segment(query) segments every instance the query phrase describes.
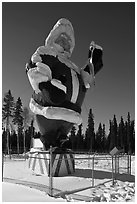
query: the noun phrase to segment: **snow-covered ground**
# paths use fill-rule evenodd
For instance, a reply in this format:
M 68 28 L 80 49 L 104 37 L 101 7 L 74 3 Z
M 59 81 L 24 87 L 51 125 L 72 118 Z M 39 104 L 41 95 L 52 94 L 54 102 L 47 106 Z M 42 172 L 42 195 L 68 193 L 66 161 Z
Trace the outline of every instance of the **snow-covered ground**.
M 46 202 L 50 202 L 81 201 L 82 199 L 86 201 L 98 202 L 107 201 L 112 202 L 131 201 L 135 201 L 135 158 L 136 157 L 132 156 L 131 163 L 131 175 L 126 174 L 127 170 L 123 169 L 120 170 L 120 174 L 116 174 L 116 180 L 115 185 L 112 185 L 111 159 L 106 155 L 101 161 L 101 156 L 95 157 L 94 164 L 94 188 L 92 188 L 93 181 L 92 178 L 92 158 L 91 161 L 85 159 L 89 156 L 85 155 L 77 155 L 76 158 L 84 158 L 79 160 L 75 159 L 75 165 L 76 171 L 72 175 L 61 177 L 53 177 L 53 188 L 59 190 L 64 197 L 62 198 L 57 198 L 51 197 L 43 191 L 37 190 L 29 187 L 11 183 L 7 183 L 8 180 L 4 179 L 2 190 L 2 201 L 21 202 L 21 201 L 30 202 L 34 201 L 39 202 L 45 201 Z M 49 186 L 49 180 L 48 176 L 37 175 L 31 172 L 27 167 L 27 162 L 22 159 L 7 159 L 4 163 L 4 178 L 15 179 L 24 182 L 32 182 L 43 185 Z M 120 167 L 124 167 L 127 163 L 126 158 L 120 158 Z M 59 196 L 60 194 L 58 190 Z
M 33 189 L 29 187 L 24 186 L 16 184 L 14 184 L 3 182 L 2 187 L 2 198 L 3 202 L 64 202 L 64 199 L 60 198 L 55 198 L 50 196 L 43 192 Z

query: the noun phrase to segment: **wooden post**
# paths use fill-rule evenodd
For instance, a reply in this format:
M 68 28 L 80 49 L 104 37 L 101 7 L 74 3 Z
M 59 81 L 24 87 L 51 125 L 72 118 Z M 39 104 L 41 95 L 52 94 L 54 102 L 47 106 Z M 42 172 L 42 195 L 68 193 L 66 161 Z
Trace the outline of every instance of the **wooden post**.
M 7 128 L 6 132 L 7 136 L 7 154 L 9 155 L 10 154 L 9 145 L 9 130 Z
M 129 174 L 129 154 L 127 154 L 127 174 Z
M 17 137 L 17 153 L 19 156 L 19 132 L 18 130 Z
M 92 187 L 94 187 L 94 154 L 92 157 Z
M 131 176 L 131 154 L 129 155 L 130 157 L 130 172 L 129 172 Z
M 88 166 L 90 169 L 90 154 L 89 152 L 88 161 Z
M 115 155 L 115 177 L 116 179 L 116 174 L 119 173 L 119 155 Z
M 2 151 L 2 181 L 3 183 L 3 179 L 4 167 L 4 153 Z
M 6 126 L 6 133 L 7 145 L 6 143 L 7 149 L 7 153 L 9 156 L 9 117 L 7 117 Z
M 112 185 L 114 185 L 114 172 L 113 159 L 113 155 L 112 157 Z
M 49 159 L 50 157 L 49 164 L 49 195 L 52 196 L 53 196 L 53 181 L 52 170 L 53 172 L 52 167 L 52 146 L 50 146 L 50 152 L 48 153 L 50 153 L 49 157 L 50 155 Z
M 132 155 L 128 154 L 128 165 L 127 169 L 128 167 L 128 172 L 127 173 L 131 175 L 131 156 Z
M 116 177 L 117 169 L 117 159 L 115 154 L 115 175 Z
M 26 156 L 26 147 L 25 142 L 26 144 L 25 133 L 25 128 L 23 131 L 23 139 L 24 149 L 24 153 Z
M 119 173 L 119 154 L 117 158 L 118 160 L 118 175 Z

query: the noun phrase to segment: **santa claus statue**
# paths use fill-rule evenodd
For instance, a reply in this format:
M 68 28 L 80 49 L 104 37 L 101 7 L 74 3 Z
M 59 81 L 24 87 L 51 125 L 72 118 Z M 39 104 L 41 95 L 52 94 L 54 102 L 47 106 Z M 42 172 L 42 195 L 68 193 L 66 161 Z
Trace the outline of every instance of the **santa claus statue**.
M 36 114 L 36 119 L 41 135 L 40 139 L 44 145 L 45 149 L 49 149 L 50 146 L 62 148 L 66 147 L 67 142 L 67 136 L 74 124 L 80 125 L 82 123 L 81 112 L 81 107 L 87 90 L 94 84 L 95 78 L 96 73 L 101 69 L 103 65 L 102 60 L 102 48 L 96 44 L 92 41 L 89 48 L 89 52 L 88 59 L 86 65 L 82 68 L 77 67 L 70 59 L 72 53 L 75 45 L 74 31 L 72 25 L 69 20 L 62 18 L 55 25 L 49 34 L 45 41 L 45 45 L 39 47 L 32 56 L 30 60 L 26 65 L 26 69 L 29 80 L 34 92 L 29 105 L 32 112 Z

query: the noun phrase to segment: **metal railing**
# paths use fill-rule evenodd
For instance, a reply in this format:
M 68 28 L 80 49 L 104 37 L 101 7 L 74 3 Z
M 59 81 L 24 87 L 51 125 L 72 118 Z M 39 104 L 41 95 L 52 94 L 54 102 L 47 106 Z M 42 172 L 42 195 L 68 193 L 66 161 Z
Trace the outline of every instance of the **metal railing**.
M 126 154 L 128 155 L 121 154 L 113 156 L 112 156 L 108 154 L 106 158 L 106 154 L 100 154 L 102 155 L 90 152 L 73 152 L 73 153 L 75 156 L 75 161 L 78 160 L 88 160 L 88 167 L 90 167 L 91 160 L 92 162 L 91 171 L 92 179 L 91 186 L 92 188 L 95 187 L 94 183 L 95 177 L 94 179 L 95 162 L 97 160 L 111 160 L 112 162 L 111 168 L 112 176 L 111 181 L 112 179 L 112 184 L 113 186 L 117 178 L 117 173 L 118 175 L 120 171 L 118 170 L 123 169 L 127 170 L 126 173 L 131 175 L 131 155 Z M 53 150 L 52 152 L 52 147 L 50 147 L 50 166 L 49 183 L 49 194 L 50 196 L 54 196 L 53 193 L 53 183 L 54 179 L 52 175 L 53 170 L 52 169 L 52 156 Z M 125 167 L 121 167 L 119 163 L 119 158 L 126 158 L 127 162 L 127 166 Z M 84 157 L 76 157 L 76 155 L 82 155 L 83 153 Z M 84 156 L 87 155 L 87 157 Z
M 126 173 L 131 175 L 131 155 L 125 154 L 121 154 L 113 156 L 112 156 L 108 154 L 99 154 L 92 152 L 71 152 L 74 156 L 75 162 L 79 160 L 87 160 L 88 162 L 88 168 L 91 168 L 91 175 L 92 179 L 91 184 L 91 188 L 96 187 L 95 184 L 95 178 L 94 174 L 95 168 L 95 162 L 98 160 L 107 160 L 111 162 L 111 167 L 110 171 L 112 172 L 112 178 L 111 177 L 110 181 L 112 180 L 112 186 L 117 178 L 118 173 L 119 174 L 121 169 L 125 170 L 125 174 Z M 50 147 L 49 154 L 49 158 L 41 158 L 39 159 L 49 160 L 49 195 L 51 196 L 55 196 L 53 192 L 54 186 L 53 167 L 52 163 L 53 154 L 56 154 L 53 152 L 54 148 Z M 4 163 L 4 153 L 2 156 L 2 181 L 3 181 Z M 120 159 L 121 161 L 123 157 L 124 158 L 126 162 L 126 166 L 121 166 Z M 47 153 L 47 151 L 41 151 L 39 152 L 36 153 L 42 154 Z M 24 160 L 26 160 L 26 154 L 24 154 Z M 15 155 L 10 155 L 12 159 L 12 156 L 15 157 L 13 156 Z M 32 155 L 34 153 L 33 151 Z M 62 154 L 64 154 L 63 152 Z M 57 160 L 59 160 L 58 158 Z M 56 161 L 56 158 L 55 159 Z

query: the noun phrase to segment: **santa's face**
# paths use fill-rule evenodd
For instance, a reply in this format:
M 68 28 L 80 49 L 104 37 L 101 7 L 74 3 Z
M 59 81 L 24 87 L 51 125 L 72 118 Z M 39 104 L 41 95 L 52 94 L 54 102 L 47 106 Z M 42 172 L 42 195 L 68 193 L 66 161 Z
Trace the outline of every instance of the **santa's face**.
M 57 53 L 60 55 L 65 54 L 65 57 L 69 58 L 71 55 L 75 46 L 75 44 L 74 31 L 71 22 L 66 19 L 60 19 L 55 25 L 51 31 L 46 39 L 45 44 L 47 46 L 55 48 Z M 61 50 L 60 48 L 61 46 Z
M 59 36 L 55 41 L 55 43 L 61 46 L 66 52 L 70 52 L 70 44 L 71 40 L 70 40 L 69 36 L 64 33 L 60 34 Z

